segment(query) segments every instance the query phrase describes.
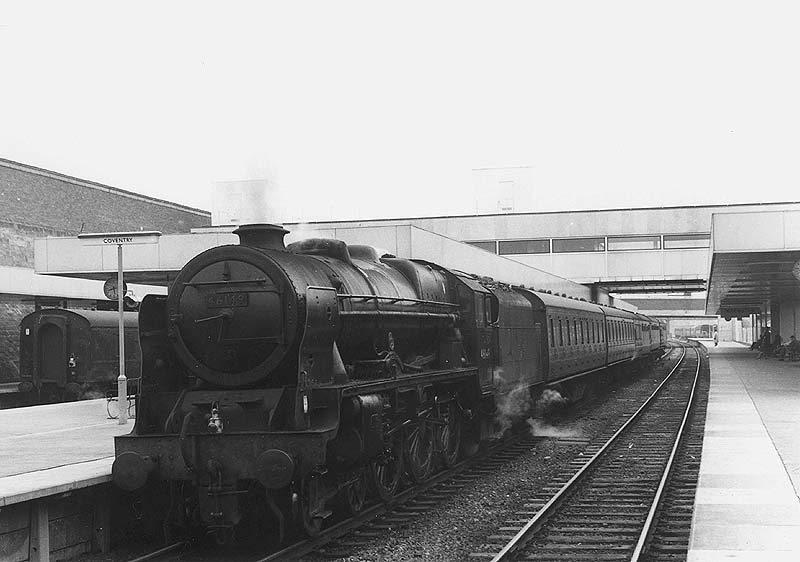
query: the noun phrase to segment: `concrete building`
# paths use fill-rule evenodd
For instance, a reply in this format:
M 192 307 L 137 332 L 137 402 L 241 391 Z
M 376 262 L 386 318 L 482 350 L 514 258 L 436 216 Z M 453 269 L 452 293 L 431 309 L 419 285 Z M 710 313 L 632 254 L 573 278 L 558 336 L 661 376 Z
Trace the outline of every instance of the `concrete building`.
M 0 381 L 15 380 L 18 375 L 19 320 L 25 315 L 33 311 L 37 305 L 87 305 L 97 299 L 103 299 L 102 283 L 79 280 L 60 280 L 34 275 L 34 239 L 46 236 L 74 236 L 82 232 L 157 230 L 167 233 L 189 232 L 192 228 L 208 226 L 211 218 L 209 212 L 141 195 L 129 191 L 0 158 L 0 290 Z
M 288 230 L 302 229 L 321 230 L 336 228 L 391 226 L 409 224 L 520 262 L 579 283 L 601 287 L 611 292 L 632 293 L 679 291 L 705 291 L 711 242 L 712 215 L 724 213 L 744 213 L 765 211 L 800 210 L 800 202 L 783 203 L 694 206 L 529 213 L 510 213 L 474 216 L 455 216 L 286 224 Z M 702 306 L 696 310 L 702 315 Z
M 706 312 L 734 320 L 734 330 L 741 330 L 739 341 L 752 341 L 759 337 L 764 327 L 769 326 L 786 340 L 792 335 L 800 336 L 800 209 L 768 210 L 764 209 L 759 212 L 743 212 L 714 214 L 712 224 L 712 246 L 707 273 L 709 289 L 706 302 Z

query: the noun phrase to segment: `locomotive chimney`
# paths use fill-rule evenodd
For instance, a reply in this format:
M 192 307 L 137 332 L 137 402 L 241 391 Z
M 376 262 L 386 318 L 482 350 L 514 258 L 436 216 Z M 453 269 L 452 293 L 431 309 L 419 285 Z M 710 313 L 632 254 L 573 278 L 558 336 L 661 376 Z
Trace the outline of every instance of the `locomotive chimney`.
M 286 251 L 286 249 L 283 238 L 289 231 L 278 225 L 261 223 L 263 224 L 249 224 L 243 225 L 232 232 L 238 235 L 240 240 L 240 245 L 249 246 L 264 249 Z

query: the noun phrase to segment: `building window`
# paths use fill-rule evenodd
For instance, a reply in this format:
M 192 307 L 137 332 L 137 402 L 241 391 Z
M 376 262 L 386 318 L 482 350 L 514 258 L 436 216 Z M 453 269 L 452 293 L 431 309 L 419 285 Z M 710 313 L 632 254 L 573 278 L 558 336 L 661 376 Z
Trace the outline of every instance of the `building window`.
M 661 248 L 660 236 L 616 236 L 614 237 L 608 237 L 608 251 L 643 250 L 657 250 Z
M 522 254 L 542 254 L 550 252 L 550 239 L 531 239 L 529 240 L 519 240 L 499 241 L 498 243 L 499 255 Z
M 710 234 L 678 234 L 674 235 L 664 235 L 664 249 L 681 249 L 702 248 L 706 248 L 710 247 Z
M 598 238 L 585 238 L 555 239 L 552 240 L 552 249 L 553 253 L 588 252 L 597 252 L 605 250 L 605 238 L 602 237 Z
M 492 253 L 497 253 L 496 248 L 496 241 L 467 241 L 466 243 Z

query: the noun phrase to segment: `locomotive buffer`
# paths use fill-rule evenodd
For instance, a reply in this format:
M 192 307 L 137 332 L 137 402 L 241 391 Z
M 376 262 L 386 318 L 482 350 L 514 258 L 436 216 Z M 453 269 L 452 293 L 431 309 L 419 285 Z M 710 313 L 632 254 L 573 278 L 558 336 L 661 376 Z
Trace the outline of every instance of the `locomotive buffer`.
M 126 292 L 123 277 L 123 245 L 157 244 L 162 232 L 156 231 L 135 231 L 133 232 L 101 233 L 93 233 L 79 234 L 78 239 L 86 246 L 117 246 L 117 279 L 116 284 L 107 282 L 104 286 L 105 296 L 111 300 L 116 299 L 118 303 L 119 325 L 119 366 L 118 387 L 119 425 L 127 424 L 128 414 L 128 403 L 127 380 L 125 368 L 124 321 L 124 297 Z

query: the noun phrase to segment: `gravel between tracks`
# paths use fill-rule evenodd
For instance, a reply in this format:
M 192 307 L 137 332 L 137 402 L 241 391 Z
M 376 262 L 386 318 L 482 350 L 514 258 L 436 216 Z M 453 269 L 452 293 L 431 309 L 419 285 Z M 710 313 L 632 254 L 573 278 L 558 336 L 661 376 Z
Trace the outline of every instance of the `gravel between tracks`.
M 593 439 L 610 424 L 621 425 L 622 415 L 631 413 L 656 387 L 665 369 L 665 363 L 659 365 L 651 372 L 634 377 L 605 395 L 563 413 L 559 419 L 550 420 L 544 430 L 555 436 L 538 443 L 527 453 L 505 464 L 502 470 L 478 483 L 467 486 L 457 496 L 430 509 L 411 524 L 387 530 L 386 536 L 344 558 L 331 558 L 316 554 L 301 558 L 307 562 L 336 561 L 347 562 L 381 562 L 398 561 L 453 562 L 466 560 L 471 552 L 479 551 L 488 536 L 497 533 L 500 522 L 513 518 L 515 512 L 524 510 L 523 504 L 584 449 L 584 445 L 562 441 L 563 437 Z

